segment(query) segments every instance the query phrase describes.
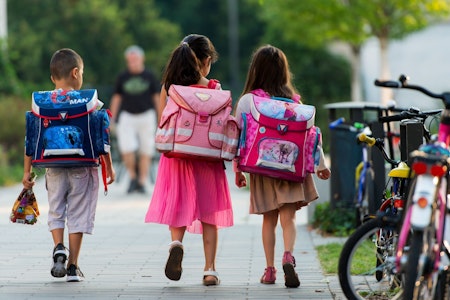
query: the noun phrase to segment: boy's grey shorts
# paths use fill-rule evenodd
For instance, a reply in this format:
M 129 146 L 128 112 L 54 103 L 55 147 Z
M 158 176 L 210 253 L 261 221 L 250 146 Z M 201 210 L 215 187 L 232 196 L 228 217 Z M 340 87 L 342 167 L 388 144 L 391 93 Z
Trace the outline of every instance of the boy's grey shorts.
M 92 234 L 98 197 L 99 179 L 98 168 L 94 167 L 83 167 L 81 168 L 48 168 L 46 172 L 46 186 L 48 193 L 49 210 L 48 217 L 48 222 L 49 230 L 64 228 L 67 220 L 67 225 L 68 233 L 83 233 Z

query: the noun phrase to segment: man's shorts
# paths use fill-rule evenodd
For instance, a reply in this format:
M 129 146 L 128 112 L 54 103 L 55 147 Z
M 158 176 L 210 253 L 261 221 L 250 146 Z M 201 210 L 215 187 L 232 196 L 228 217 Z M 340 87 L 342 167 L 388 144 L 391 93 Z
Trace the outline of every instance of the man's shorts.
M 152 156 L 155 152 L 155 143 L 156 121 L 156 114 L 155 110 L 149 110 L 139 114 L 132 114 L 125 111 L 121 111 L 118 123 L 116 128 L 117 134 L 118 145 L 120 153 L 130 153 L 138 151 L 141 154 Z

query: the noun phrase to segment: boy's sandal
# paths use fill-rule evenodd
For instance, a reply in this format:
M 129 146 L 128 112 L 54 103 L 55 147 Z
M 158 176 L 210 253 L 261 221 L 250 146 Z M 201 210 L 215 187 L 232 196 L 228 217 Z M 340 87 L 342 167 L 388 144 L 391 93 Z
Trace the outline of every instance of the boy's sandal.
M 213 270 L 208 270 L 203 272 L 203 285 L 207 286 L 218 285 L 220 284 L 220 280 L 218 272 Z
M 173 241 L 173 242 L 168 245 L 170 245 L 169 252 L 169 256 L 166 265 L 165 270 L 165 276 L 171 280 L 177 281 L 181 278 L 182 270 L 182 261 L 184 253 L 183 246 L 181 242 L 177 241 Z

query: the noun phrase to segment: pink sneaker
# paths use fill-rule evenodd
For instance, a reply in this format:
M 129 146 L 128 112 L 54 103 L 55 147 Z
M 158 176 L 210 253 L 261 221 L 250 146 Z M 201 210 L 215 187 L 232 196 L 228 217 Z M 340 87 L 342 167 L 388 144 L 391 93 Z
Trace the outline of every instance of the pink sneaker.
M 276 271 L 275 267 L 267 267 L 264 272 L 263 276 L 261 278 L 260 282 L 264 284 L 274 284 L 276 280 Z
M 282 263 L 284 273 L 285 281 L 285 286 L 291 288 L 296 288 L 300 286 L 300 282 L 297 274 L 294 269 L 296 265 L 295 259 L 290 252 L 286 251 L 283 256 Z

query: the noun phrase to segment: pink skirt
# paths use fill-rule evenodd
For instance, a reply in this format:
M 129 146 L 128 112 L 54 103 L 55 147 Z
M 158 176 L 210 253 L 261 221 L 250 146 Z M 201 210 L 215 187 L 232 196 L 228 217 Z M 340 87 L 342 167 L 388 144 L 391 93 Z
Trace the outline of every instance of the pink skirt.
M 145 219 L 145 223 L 153 223 L 166 224 L 172 227 L 182 227 L 186 226 L 188 231 L 192 233 L 202 233 L 202 229 L 201 222 L 209 224 L 215 225 L 219 228 L 224 227 L 229 227 L 233 225 L 233 216 L 231 198 L 223 162 L 209 162 L 197 160 L 188 160 L 173 158 L 168 158 L 161 154 L 155 186 L 150 204 Z

